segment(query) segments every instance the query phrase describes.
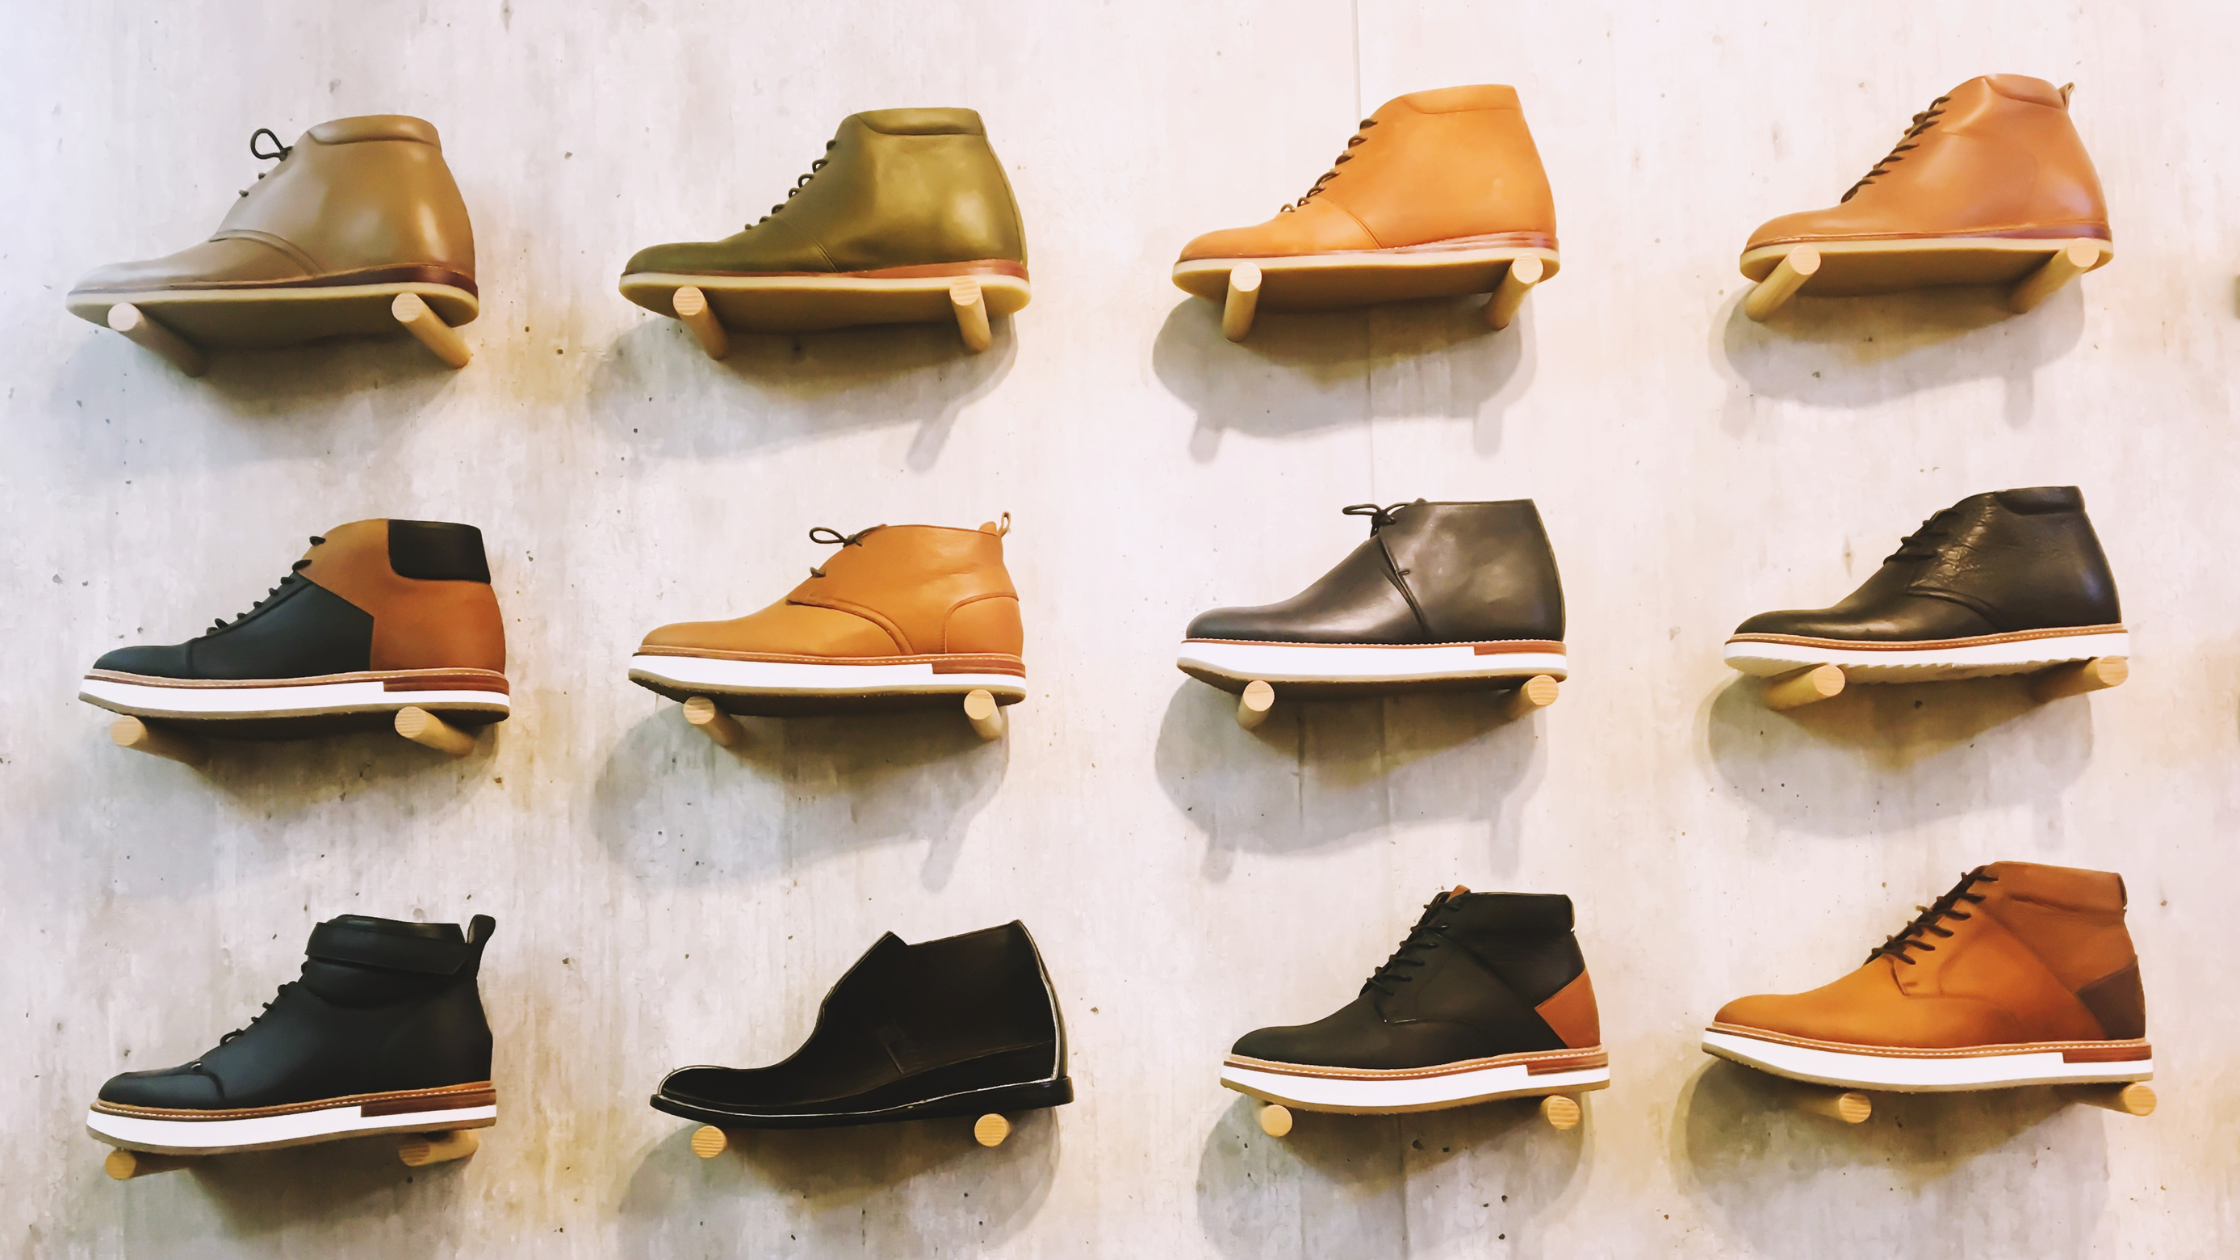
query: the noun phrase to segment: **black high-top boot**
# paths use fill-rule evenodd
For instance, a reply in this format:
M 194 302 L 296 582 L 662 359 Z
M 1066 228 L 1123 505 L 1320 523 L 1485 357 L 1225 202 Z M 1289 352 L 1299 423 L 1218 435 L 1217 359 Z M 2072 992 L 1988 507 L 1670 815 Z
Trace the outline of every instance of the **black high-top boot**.
M 1221 1084 L 1259 1099 L 1303 1110 L 1371 1114 L 1433 1110 L 1504 1098 L 1576 1093 L 1608 1086 L 1609 1073 L 1591 981 L 1572 931 L 1572 907 L 1568 896 L 1471 892 L 1460 887 L 1436 896 L 1391 958 L 1371 976 L 1353 1002 L 1312 1025 L 1263 1028 L 1240 1038 L 1221 1068 Z
M 1023 923 L 1014 923 L 913 946 L 887 933 L 832 988 L 807 1041 L 789 1059 L 764 1068 L 689 1067 L 669 1073 L 650 1102 L 657 1110 L 729 1129 L 830 1127 L 1054 1107 L 1071 1101 L 1062 1018 L 1039 954 Z
M 2110 569 L 2076 487 L 2035 487 L 1974 495 L 1930 517 L 1850 596 L 1828 609 L 1767 612 L 1746 620 L 1726 643 L 1726 662 L 1745 673 L 1768 676 L 1831 663 L 1872 682 L 2027 672 L 2065 661 L 2127 656 L 2128 642 Z
M 477 915 L 466 928 L 345 915 L 314 927 L 300 980 L 285 984 L 260 1015 L 190 1063 L 170 1069 L 125 1073 L 105 1083 L 86 1120 L 94 1137 L 123 1149 L 181 1154 L 207 1154 L 302 1145 L 369 1133 L 422 1133 L 487 1127 L 495 1123 L 496 1101 L 491 1076 L 492 1039 L 479 998 L 476 974 L 495 920 Z
M 1371 536 L 1324 577 L 1291 599 L 1267 606 L 1210 610 L 1191 621 L 1177 664 L 1185 673 L 1228 691 L 1240 691 L 1251 681 L 1392 690 L 1408 686 L 1466 686 L 1538 676 L 1565 677 L 1564 608 L 1556 562 L 1533 502 L 1433 503 L 1419 500 L 1382 508 L 1365 504 L 1344 508 L 1345 513 L 1370 517 Z

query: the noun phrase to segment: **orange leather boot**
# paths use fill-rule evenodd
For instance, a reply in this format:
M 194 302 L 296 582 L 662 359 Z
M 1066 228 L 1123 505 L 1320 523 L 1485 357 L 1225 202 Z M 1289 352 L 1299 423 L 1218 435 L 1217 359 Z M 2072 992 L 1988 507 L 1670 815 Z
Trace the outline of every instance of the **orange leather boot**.
M 975 530 L 918 525 L 872 527 L 848 536 L 819 527 L 810 538 L 839 548 L 786 598 L 742 619 L 668 625 L 649 633 L 629 664 L 632 681 L 676 700 L 706 696 L 725 712 L 769 716 L 946 703 L 975 690 L 988 690 L 1000 706 L 1025 698 L 1019 599 L 1002 561 L 1009 516 Z
M 1516 265 L 1518 302 L 1529 283 L 1553 274 L 1558 266 L 1555 215 L 1549 184 L 1513 87 L 1488 85 L 1417 92 L 1389 102 L 1364 121 L 1333 167 L 1301 198 L 1264 224 L 1203 234 L 1185 246 L 1172 274 L 1176 285 L 1198 296 L 1228 301 L 1232 314 L 1231 277 L 1249 266 L 1261 275 L 1251 305 L 1268 309 L 1326 309 L 1500 290 Z M 1495 325 L 1504 326 L 1516 308 L 1512 301 Z
M 1896 147 L 1830 208 L 1783 215 L 1754 231 L 1739 261 L 1744 276 L 1762 282 L 1799 247 L 1811 247 L 1817 265 L 1792 292 L 1838 297 L 1944 285 L 2012 283 L 2035 273 L 2065 247 L 2079 244 L 2092 255 L 2082 270 L 2104 265 L 2114 254 L 2102 188 L 2067 110 L 2067 90 L 2024 75 L 1994 75 L 1968 80 L 1918 114 Z
M 2145 1081 L 2153 1075 L 2138 962 L 2124 924 L 2125 890 L 2117 874 L 2004 861 L 1976 869 L 1844 979 L 1803 994 L 1745 997 L 1722 1007 L 1702 1041 L 1707 1052 L 1782 1076 L 1831 1085 L 1909 1092 L 1954 1091 L 2025 1085 Z

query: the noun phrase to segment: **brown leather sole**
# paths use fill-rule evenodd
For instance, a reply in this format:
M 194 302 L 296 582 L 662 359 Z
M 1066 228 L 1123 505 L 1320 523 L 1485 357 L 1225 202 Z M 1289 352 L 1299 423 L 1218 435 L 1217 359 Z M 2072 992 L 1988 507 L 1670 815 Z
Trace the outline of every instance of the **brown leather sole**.
M 1274 257 L 1224 257 L 1178 261 L 1172 272 L 1173 283 L 1187 292 L 1219 302 L 1225 299 L 1232 269 L 1248 263 L 1263 273 L 1257 309 L 1278 311 L 1334 310 L 1402 301 L 1457 297 L 1491 292 L 1500 286 L 1514 260 L 1530 256 L 1541 260 L 1544 281 L 1560 270 L 1560 259 L 1553 241 L 1541 235 L 1520 233 L 1470 238 L 1388 249 Z
M 270 285 L 197 288 L 175 287 L 113 292 L 73 292 L 67 302 L 71 314 L 106 327 L 110 307 L 126 302 L 200 349 L 273 349 L 338 336 L 402 334 L 404 330 L 390 310 L 399 294 L 418 294 L 444 323 L 455 327 L 473 321 L 479 314 L 479 299 L 473 288 L 418 279 L 336 283 L 331 278 Z
M 1857 239 L 1789 241 L 1755 247 L 1740 255 L 1740 271 L 1751 280 L 1764 280 L 1792 250 L 1808 244 L 1820 253 L 1820 268 L 1796 291 L 1806 296 L 1827 297 L 1856 296 L 1946 286 L 2014 284 L 2036 271 L 2072 240 L 2095 240 L 2103 244 L 2100 256 L 2091 269 L 2106 265 L 2115 254 L 2104 228 L 2043 229 L 2053 234 L 1934 235 Z
M 997 259 L 840 273 L 721 273 L 643 272 L 622 276 L 619 287 L 623 297 L 656 314 L 674 316 L 674 293 L 685 285 L 699 288 L 725 329 L 768 332 L 813 331 L 865 325 L 955 322 L 955 306 L 950 297 L 951 285 L 962 278 L 978 281 L 990 319 L 1014 314 L 1031 301 L 1031 287 L 1023 264 Z

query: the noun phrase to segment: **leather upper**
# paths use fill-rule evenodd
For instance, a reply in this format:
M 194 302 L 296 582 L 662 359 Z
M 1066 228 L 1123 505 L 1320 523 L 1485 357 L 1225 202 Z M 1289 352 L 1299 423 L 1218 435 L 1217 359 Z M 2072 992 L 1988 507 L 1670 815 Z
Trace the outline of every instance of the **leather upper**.
M 2115 583 L 2076 487 L 2035 487 L 1974 495 L 1935 515 L 1853 593 L 1828 609 L 1764 612 L 1741 623 L 1735 635 L 1778 635 L 1857 642 L 1924 642 L 2033 630 L 2117 625 L 2121 618 Z
M 2097 174 L 2072 123 L 2061 90 L 2042 80 L 2014 74 L 1970 79 L 1933 105 L 1918 133 L 1910 135 L 1879 171 L 1836 207 L 1778 216 L 1752 234 L 1745 250 L 1786 243 L 1960 235 L 2111 239 L 2104 197 Z M 1768 258 L 1754 272 L 1770 271 L 1775 261 Z
M 1187 638 L 1292 643 L 1408 644 L 1562 639 L 1565 611 L 1555 560 L 1535 505 L 1529 500 L 1471 503 L 1433 503 L 1420 500 L 1380 512 L 1373 520 L 1371 538 L 1305 591 L 1278 604 L 1216 609 L 1195 617 L 1187 629 Z
M 1015 197 L 976 112 L 968 109 L 892 109 L 855 114 L 843 121 L 820 163 L 764 220 L 722 240 L 659 245 L 638 251 L 624 267 L 624 275 L 652 272 L 714 275 L 825 274 L 986 261 L 1014 263 L 1023 276 L 1027 255 L 1023 226 Z
M 1211 232 L 1194 239 L 1182 250 L 1181 259 L 1279 257 L 1333 252 L 1398 248 L 1482 236 L 1514 237 L 1505 243 L 1555 248 L 1556 230 L 1552 193 L 1513 87 L 1488 85 L 1415 92 L 1387 103 L 1372 115 L 1331 176 L 1300 205 L 1256 226 Z

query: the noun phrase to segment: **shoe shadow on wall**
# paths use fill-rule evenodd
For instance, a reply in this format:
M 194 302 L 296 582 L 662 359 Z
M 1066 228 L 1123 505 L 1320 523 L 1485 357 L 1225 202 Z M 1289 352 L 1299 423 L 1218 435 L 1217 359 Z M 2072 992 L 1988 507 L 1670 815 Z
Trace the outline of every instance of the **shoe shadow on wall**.
M 727 358 L 711 361 L 678 321 L 651 316 L 616 340 L 602 357 L 588 388 L 589 413 L 619 441 L 652 457 L 683 459 L 756 452 L 863 428 L 917 425 L 905 462 L 915 471 L 933 467 L 963 408 L 993 390 L 1010 371 L 1019 350 L 1012 319 L 994 321 L 992 348 L 977 354 L 966 351 L 953 324 L 874 326 L 792 334 L 733 333 Z
M 1554 1216 L 1586 1160 L 1593 1118 L 1571 1131 L 1557 1131 L 1540 1118 L 1532 1100 L 1511 1100 L 1397 1117 L 1295 1112 L 1292 1132 L 1279 1140 L 1260 1131 L 1257 1101 L 1239 1096 L 1207 1135 L 1196 1180 L 1200 1229 L 1222 1255 L 1237 1260 L 1432 1255 L 1541 1254 L 1530 1240 L 1537 1221 Z
M 929 890 L 947 886 L 970 822 L 997 792 L 1008 762 L 1008 740 L 982 742 L 958 710 L 943 709 L 828 717 L 740 718 L 748 737 L 733 749 L 722 748 L 690 726 L 675 703 L 662 702 L 656 711 L 630 728 L 610 751 L 593 788 L 592 824 L 610 859 L 638 879 L 672 887 L 749 880 L 852 850 L 923 843 L 926 847 L 922 879 Z
M 1013 1114 L 1011 1136 L 991 1150 L 974 1143 L 969 1117 L 825 1130 L 732 1132 L 728 1150 L 704 1162 L 688 1148 L 693 1125 L 686 1121 L 644 1153 L 621 1198 L 619 1231 L 625 1255 L 773 1254 L 893 1256 L 985 1255 L 1029 1225 L 1049 1194 L 1060 1155 L 1059 1116 L 1049 1109 Z
M 1494 870 L 1516 869 L 1514 811 L 1545 771 L 1538 716 L 1506 720 L 1499 711 L 1504 692 L 1434 692 L 1352 700 L 1285 700 L 1279 687 L 1276 706 L 1257 730 L 1245 731 L 1235 721 L 1237 697 L 1191 678 L 1180 684 L 1169 703 L 1155 749 L 1155 772 L 1168 797 L 1207 840 L 1204 875 L 1215 882 L 1227 878 L 1241 850 L 1290 856 L 1371 841 L 1395 826 L 1442 820 L 1484 821 L 1495 841 Z
M 464 1244 L 462 1229 L 476 1180 L 487 1180 L 491 1170 L 474 1168 L 504 1140 L 500 1129 L 480 1131 L 485 1151 L 467 1159 L 412 1169 L 398 1160 L 396 1136 L 375 1136 L 280 1150 L 242 1153 L 198 1159 L 183 1169 L 135 1180 L 130 1188 L 102 1185 L 105 1195 L 147 1196 L 133 1210 L 142 1222 L 141 1243 L 152 1243 L 158 1236 L 181 1240 L 218 1232 L 238 1246 L 218 1249 L 225 1254 L 294 1254 L 288 1240 L 298 1231 L 360 1227 L 368 1221 L 412 1221 L 412 1248 L 440 1255 Z M 196 1199 L 217 1210 L 214 1228 L 194 1224 L 210 1214 Z M 152 1232 L 145 1232 L 148 1221 L 162 1223 Z
M 1784 1083 L 1751 1069 L 1709 1058 L 1682 1091 L 1672 1129 L 1672 1163 L 1679 1185 L 1725 1225 L 1737 1254 L 1816 1256 L 1904 1256 L 1916 1260 L 1974 1260 L 1993 1255 L 2052 1260 L 2093 1254 L 2108 1196 L 2106 1124 L 2122 1122 L 2089 1108 L 2066 1106 L 2051 1088 L 2023 1088 L 1960 1094 L 1872 1094 L 1874 1115 L 1855 1127 L 1788 1107 Z
M 1422 301 L 1340 311 L 1303 313 L 1261 312 L 1244 342 L 1231 344 L 1220 331 L 1220 306 L 1204 299 L 1187 298 L 1172 309 L 1153 345 L 1153 368 L 1165 387 L 1197 413 L 1188 451 L 1196 463 L 1214 460 L 1224 434 L 1233 430 L 1264 439 L 1302 436 L 1383 416 L 1431 416 L 1474 422 L 1474 449 L 1487 456 L 1499 449 L 1503 410 L 1526 391 L 1532 375 L 1533 320 L 1530 302 L 1509 329 L 1496 332 L 1484 322 L 1482 298 Z
M 1726 304 L 1724 321 L 1713 321 L 1713 358 L 1730 380 L 1721 426 L 1738 436 L 1761 422 L 1756 400 L 1771 398 L 1832 410 L 1859 409 L 1973 380 L 1995 378 L 2005 382 L 2003 418 L 2011 428 L 2025 428 L 2035 415 L 2035 371 L 2073 351 L 2083 336 L 2084 296 L 2080 283 L 2071 283 L 2028 314 L 2016 314 L 2007 306 L 2005 288 L 1970 286 L 1848 298 L 1796 298 L 1761 325 L 1740 309 L 1747 287 Z
M 1779 713 L 1763 706 L 1763 682 L 1737 677 L 1709 698 L 1701 709 L 1709 758 L 1719 780 L 1746 805 L 1754 831 L 1797 830 L 1833 838 L 1897 834 L 1924 823 L 2024 805 L 2041 810 L 2040 830 L 2060 828 L 2059 793 L 2082 774 L 2094 748 L 2090 698 L 2070 698 L 2039 704 L 2022 676 L 1911 684 L 1853 685 L 1832 699 Z

